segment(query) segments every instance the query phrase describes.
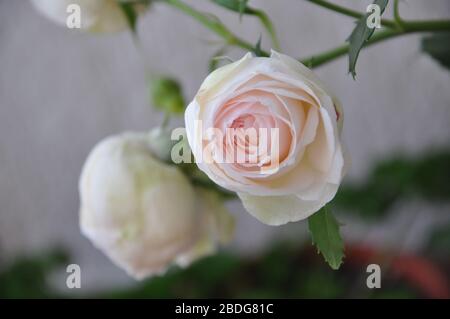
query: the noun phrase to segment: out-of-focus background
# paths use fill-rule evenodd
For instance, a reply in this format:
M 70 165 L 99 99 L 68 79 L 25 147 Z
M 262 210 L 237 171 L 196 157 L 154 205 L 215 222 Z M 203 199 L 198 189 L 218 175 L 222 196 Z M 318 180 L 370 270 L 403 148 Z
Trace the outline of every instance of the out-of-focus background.
M 98 35 L 72 31 L 54 24 L 36 11 L 29 1 L 0 0 L 0 297 L 16 297 L 56 295 L 73 296 L 208 296 L 371 297 L 374 293 L 365 286 L 367 264 L 387 259 L 385 283 L 377 294 L 386 297 L 449 297 L 450 251 L 450 89 L 450 73 L 420 50 L 421 35 L 410 35 L 385 42 L 363 51 L 358 62 L 356 82 L 347 73 L 347 58 L 342 58 L 317 69 L 317 73 L 340 98 L 345 110 L 344 137 L 352 158 L 352 165 L 342 191 L 336 201 L 336 210 L 348 248 L 346 262 L 341 272 L 329 270 L 311 248 L 305 222 L 278 227 L 263 225 L 244 211 L 238 202 L 228 205 L 237 219 L 237 236 L 229 249 L 218 256 L 204 260 L 185 271 L 174 270 L 165 277 L 137 284 L 116 267 L 81 234 L 78 227 L 78 176 L 89 150 L 102 138 L 125 130 L 144 131 L 160 123 L 163 117 L 150 106 L 145 66 L 180 79 L 187 100 L 192 98 L 208 71 L 208 61 L 218 49 L 218 39 L 209 31 L 190 18 L 165 5 L 157 4 L 139 20 L 138 31 L 142 44 L 142 51 L 137 50 L 129 33 Z M 265 10 L 275 24 L 283 52 L 295 57 L 305 57 L 343 43 L 355 25 L 353 19 L 328 11 L 302 0 L 251 0 L 251 5 Z M 263 33 L 263 46 L 269 50 L 270 41 L 255 18 L 245 16 L 241 22 L 238 15 L 218 7 L 205 0 L 185 0 L 193 6 L 216 15 L 235 32 L 254 44 Z M 450 18 L 450 4 L 447 0 L 424 1 L 412 0 L 401 5 L 404 18 Z M 65 289 L 65 265 L 72 262 L 81 265 L 82 289 Z M 370 1 L 334 1 L 364 11 Z M 243 55 L 242 51 L 232 50 L 228 55 L 236 59 Z M 182 126 L 184 122 L 180 119 L 173 124 Z

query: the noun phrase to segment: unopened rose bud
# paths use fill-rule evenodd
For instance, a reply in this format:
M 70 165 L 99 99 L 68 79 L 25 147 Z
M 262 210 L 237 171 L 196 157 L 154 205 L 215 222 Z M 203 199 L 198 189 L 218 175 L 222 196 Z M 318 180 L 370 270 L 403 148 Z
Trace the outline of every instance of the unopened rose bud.
M 61 25 L 66 26 L 72 12 L 73 5 L 79 6 L 79 15 L 80 29 L 95 32 L 116 32 L 125 30 L 130 27 L 129 14 L 137 15 L 145 10 L 148 5 L 144 2 L 140 3 L 133 3 L 126 0 L 31 0 L 32 4 L 44 15 L 51 20 Z
M 174 166 L 163 163 L 155 158 L 148 143 L 148 134 L 127 133 L 107 138 L 95 147 L 87 159 L 82 172 L 79 185 L 81 205 L 80 212 L 80 224 L 82 232 L 115 263 L 138 280 L 154 274 L 163 273 L 171 264 L 186 265 L 198 258 L 214 251 L 218 243 L 222 242 L 223 232 L 233 224 L 218 201 L 210 208 L 211 198 L 203 193 L 195 190 L 184 175 Z
M 182 89 L 179 83 L 175 80 L 171 78 L 165 77 L 159 77 L 151 80 L 150 87 L 151 99 L 153 106 L 168 113 L 182 113 L 184 110 L 186 105 L 183 96 Z

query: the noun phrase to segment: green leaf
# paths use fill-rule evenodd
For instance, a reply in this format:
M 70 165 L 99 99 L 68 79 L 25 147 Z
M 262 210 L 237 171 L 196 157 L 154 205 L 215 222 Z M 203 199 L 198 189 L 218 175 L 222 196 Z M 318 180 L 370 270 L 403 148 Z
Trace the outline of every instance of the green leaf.
M 238 0 L 239 4 L 238 5 L 238 11 L 240 15 L 241 18 L 242 16 L 247 9 L 247 4 L 249 0 Z
M 339 232 L 339 224 L 329 209 L 326 206 L 308 218 L 309 229 L 311 233 L 312 239 L 317 248 L 331 268 L 335 270 L 340 268 L 344 255 L 344 244 Z
M 151 80 L 151 99 L 153 106 L 159 109 L 169 113 L 182 113 L 185 107 L 185 103 L 182 92 L 182 89 L 179 83 L 174 79 L 166 77 L 161 77 Z
M 448 187 L 448 176 L 450 176 L 450 149 L 429 149 L 419 156 L 395 155 L 376 164 L 370 171 L 365 181 L 350 184 L 346 183 L 340 187 L 339 192 L 333 200 L 333 205 L 347 214 L 356 214 L 368 222 L 375 219 L 384 218 L 396 212 L 392 207 L 400 201 L 410 201 L 416 199 L 425 200 L 431 202 L 450 203 L 450 187 Z
M 249 0 L 210 0 L 213 2 L 221 6 L 233 11 L 238 12 L 241 17 L 244 13 L 247 14 L 253 14 L 253 10 L 247 7 L 247 4 Z
M 422 51 L 428 54 L 437 61 L 445 68 L 450 69 L 450 33 L 446 33 L 438 34 L 437 33 L 430 36 L 426 37 L 422 39 Z
M 369 28 L 367 25 L 367 19 L 371 13 L 368 13 L 357 22 L 356 26 L 347 40 L 349 43 L 349 74 L 350 72 L 355 79 L 356 73 L 355 69 L 358 57 L 361 50 L 365 44 L 370 38 L 373 34 L 376 28 Z M 384 12 L 386 7 L 388 3 L 388 0 L 376 0 L 372 3 L 380 6 L 380 15 Z

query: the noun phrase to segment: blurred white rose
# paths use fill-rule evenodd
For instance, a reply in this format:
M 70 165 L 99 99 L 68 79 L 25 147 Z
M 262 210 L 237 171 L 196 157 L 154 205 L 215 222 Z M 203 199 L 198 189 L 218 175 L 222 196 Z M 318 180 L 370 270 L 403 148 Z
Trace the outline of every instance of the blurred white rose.
M 126 16 L 120 5 L 120 1 L 126 3 L 126 0 L 30 0 L 38 10 L 40 12 L 51 20 L 57 23 L 65 26 L 67 19 L 70 14 L 67 11 L 68 6 L 72 4 L 78 5 L 81 10 L 81 29 L 96 32 L 116 32 L 124 30 L 129 27 L 128 21 Z M 137 13 L 144 12 L 146 5 L 137 3 L 133 4 L 133 9 Z
M 109 137 L 102 141 L 93 149 L 84 166 L 80 179 L 79 187 L 81 204 L 80 211 L 80 225 L 82 233 L 86 236 L 115 263 L 138 280 L 154 274 L 162 273 L 173 263 L 184 267 L 198 258 L 215 251 L 218 243 L 228 241 L 233 231 L 233 220 L 214 193 L 193 188 L 186 177 L 174 166 L 163 163 L 155 158 L 149 146 L 149 134 L 125 133 L 120 135 Z

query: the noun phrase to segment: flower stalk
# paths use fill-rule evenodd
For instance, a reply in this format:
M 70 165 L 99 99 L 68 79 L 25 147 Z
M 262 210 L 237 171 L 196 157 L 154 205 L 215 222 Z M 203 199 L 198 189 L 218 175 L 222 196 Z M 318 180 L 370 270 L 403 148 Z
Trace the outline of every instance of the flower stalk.
M 394 21 L 386 19 L 381 19 L 381 23 L 385 28 L 375 33 L 367 43 L 365 47 L 396 37 L 413 33 L 428 32 L 439 32 L 450 31 L 450 20 L 427 20 L 419 21 L 413 20 L 409 21 L 401 19 L 401 27 L 399 27 L 397 19 Z M 166 3 L 190 16 L 224 39 L 227 45 L 238 47 L 248 51 L 255 51 L 255 46 L 232 33 L 225 25 L 215 18 L 201 12 L 180 0 L 161 0 Z M 349 51 L 349 44 L 345 44 L 340 46 L 306 58 L 298 60 L 311 68 L 319 67 L 344 55 Z M 329 2 L 324 0 L 309 0 L 310 2 L 344 15 L 358 19 L 364 16 L 364 14 Z M 270 56 L 267 51 L 261 50 L 261 56 Z M 396 10 L 398 15 L 398 7 Z

